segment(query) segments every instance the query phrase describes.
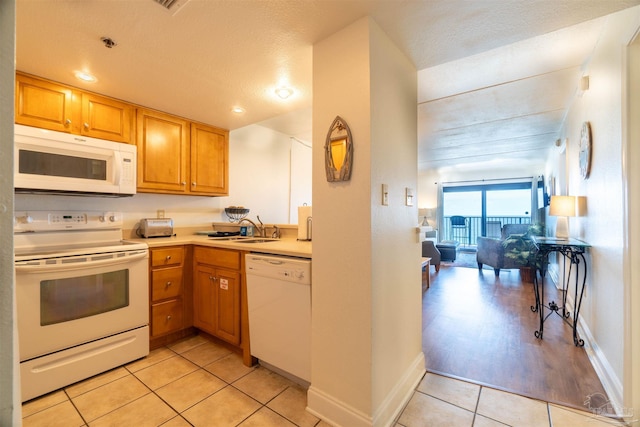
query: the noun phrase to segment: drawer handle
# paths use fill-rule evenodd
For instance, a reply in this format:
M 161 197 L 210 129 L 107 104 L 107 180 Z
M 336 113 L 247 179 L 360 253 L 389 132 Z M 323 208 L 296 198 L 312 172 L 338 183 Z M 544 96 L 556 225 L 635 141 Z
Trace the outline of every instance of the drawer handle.
M 166 258 L 167 261 L 171 259 L 171 255 L 167 255 Z
M 166 284 L 165 288 L 169 288 L 172 284 L 171 280 L 170 282 L 169 280 Z

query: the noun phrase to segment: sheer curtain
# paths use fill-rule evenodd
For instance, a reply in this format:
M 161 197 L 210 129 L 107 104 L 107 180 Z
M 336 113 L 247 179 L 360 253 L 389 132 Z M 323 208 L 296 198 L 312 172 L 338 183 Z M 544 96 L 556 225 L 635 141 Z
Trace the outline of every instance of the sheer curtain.
M 535 224 L 538 220 L 538 182 L 542 179 L 540 175 L 532 177 L 531 192 L 531 224 Z
M 443 186 L 441 182 L 438 182 L 437 207 L 437 211 L 436 215 L 437 219 L 438 239 L 440 242 L 443 238 L 444 227 L 443 226 L 444 222 L 443 221 L 443 207 L 444 205 Z

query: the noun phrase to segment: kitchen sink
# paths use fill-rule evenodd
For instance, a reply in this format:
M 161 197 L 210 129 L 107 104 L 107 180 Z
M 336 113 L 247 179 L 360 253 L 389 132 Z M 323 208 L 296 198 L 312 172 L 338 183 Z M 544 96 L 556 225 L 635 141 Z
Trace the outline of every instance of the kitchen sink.
M 240 240 L 253 239 L 243 236 L 223 236 L 221 237 L 209 237 L 209 239 L 214 240 L 227 241 L 236 240 Z
M 278 241 L 278 239 L 272 238 L 246 238 L 244 239 L 238 239 L 238 243 L 262 243 Z
M 210 240 L 223 241 L 232 241 L 240 243 L 261 243 L 275 241 L 279 239 L 271 238 L 267 238 L 240 236 L 223 236 L 221 237 L 209 237 Z

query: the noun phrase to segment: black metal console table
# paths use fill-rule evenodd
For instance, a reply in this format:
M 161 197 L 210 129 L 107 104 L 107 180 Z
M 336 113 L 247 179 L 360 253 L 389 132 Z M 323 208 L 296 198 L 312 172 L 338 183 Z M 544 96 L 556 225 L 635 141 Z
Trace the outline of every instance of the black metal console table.
M 587 266 L 584 254 L 590 245 L 585 242 L 573 238 L 563 239 L 533 236 L 533 240 L 537 250 L 537 256 L 544 261 L 540 263 L 540 280 L 534 274 L 534 288 L 536 305 L 531 307 L 532 311 L 538 312 L 540 321 L 539 328 L 534 334 L 538 338 L 543 339 L 544 322 L 554 313 L 561 317 L 564 321 L 572 327 L 574 346 L 584 346 L 584 340 L 578 338 L 577 331 L 578 320 L 587 276 Z M 544 280 L 548 255 L 554 252 L 560 253 L 570 261 L 568 275 L 564 275 L 564 268 L 562 278 L 562 300 L 558 302 L 551 300 L 545 304 L 544 297 Z M 575 267 L 574 307 L 573 314 L 568 311 L 566 304 L 569 280 L 574 266 Z M 580 266 L 583 270 L 582 280 L 580 280 Z M 544 314 L 545 308 L 549 310 L 549 314 Z

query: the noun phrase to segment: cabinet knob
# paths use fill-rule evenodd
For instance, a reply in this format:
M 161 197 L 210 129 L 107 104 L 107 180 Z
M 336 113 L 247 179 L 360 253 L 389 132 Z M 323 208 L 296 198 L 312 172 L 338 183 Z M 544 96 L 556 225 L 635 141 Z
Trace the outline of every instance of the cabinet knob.
M 69 126 L 71 124 L 71 120 L 70 119 L 66 119 L 64 123 L 66 125 L 64 126 Z
M 184 181 L 180 184 L 184 186 L 186 185 L 186 182 Z
M 214 276 L 209 276 L 209 280 L 212 281 L 214 281 L 218 279 Z
M 166 319 L 169 320 L 171 320 L 172 316 L 171 315 L 167 315 Z
M 167 255 L 166 258 L 167 261 L 171 259 L 171 256 L 169 255 Z
M 89 129 L 89 125 L 86 121 L 84 124 L 84 128 L 88 130 Z
M 196 186 L 196 182 L 192 182 L 191 185 L 195 187 Z
M 168 288 L 173 284 L 171 283 L 173 282 L 169 281 L 167 282 L 165 287 Z

